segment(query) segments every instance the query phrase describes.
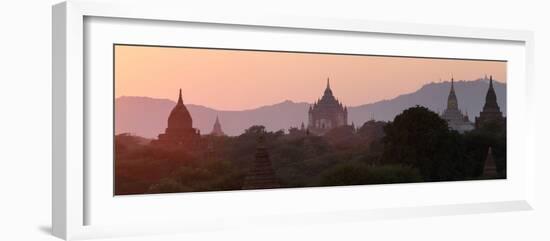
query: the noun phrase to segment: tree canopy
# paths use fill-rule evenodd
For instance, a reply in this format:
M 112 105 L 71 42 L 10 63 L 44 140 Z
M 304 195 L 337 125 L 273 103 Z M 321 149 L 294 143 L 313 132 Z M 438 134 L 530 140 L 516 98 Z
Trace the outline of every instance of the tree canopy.
M 383 139 L 384 149 L 382 156 L 383 162 L 390 163 L 398 163 L 412 166 L 418 168 L 426 181 L 451 180 L 464 176 L 463 170 L 458 169 L 460 160 L 464 159 L 463 152 L 464 149 L 457 131 L 450 131 L 446 121 L 439 117 L 439 115 L 425 107 L 419 106 L 415 106 L 404 111 L 395 117 L 394 121 L 385 126 L 384 131 L 386 135 Z

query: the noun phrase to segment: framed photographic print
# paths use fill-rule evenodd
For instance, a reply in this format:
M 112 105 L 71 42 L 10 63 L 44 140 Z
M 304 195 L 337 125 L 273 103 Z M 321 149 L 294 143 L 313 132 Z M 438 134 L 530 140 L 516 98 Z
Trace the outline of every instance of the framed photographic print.
M 115 134 L 115 195 L 284 188 L 496 179 L 506 179 L 506 60 L 480 60 L 300 52 L 114 44 Z M 446 72 L 453 73 L 449 80 L 436 79 Z M 330 78 L 322 79 L 326 71 L 333 77 L 331 86 Z M 462 76 L 455 84 L 454 76 Z M 468 108 L 475 118 L 470 119 Z
M 532 36 L 531 32 L 351 20 L 244 14 L 209 15 L 205 10 L 186 8 L 182 2 L 165 4 L 80 1 L 69 1 L 53 7 L 53 111 L 54 135 L 53 158 L 53 228 L 55 236 L 70 239 L 161 233 L 189 232 L 239 226 L 286 225 L 297 223 L 335 222 L 352 217 L 359 220 L 473 213 L 532 209 L 534 171 L 533 142 L 529 96 L 532 70 Z

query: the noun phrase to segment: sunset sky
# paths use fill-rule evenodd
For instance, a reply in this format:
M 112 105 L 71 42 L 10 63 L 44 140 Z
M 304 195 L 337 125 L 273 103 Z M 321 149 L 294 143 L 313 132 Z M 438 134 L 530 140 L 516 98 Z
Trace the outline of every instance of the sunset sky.
M 179 87 L 182 89 L 184 104 L 197 104 L 221 110 L 237 110 L 250 109 L 265 105 L 275 104 L 287 100 L 311 103 L 321 97 L 326 85 L 326 79 L 329 78 L 334 95 L 346 106 L 355 106 L 392 98 L 402 94 L 413 92 L 426 83 L 450 80 L 453 75 L 455 80 L 474 80 L 486 75 L 491 75 L 500 82 L 506 82 L 506 62 L 394 57 L 362 56 L 254 51 L 136 46 L 116 45 L 115 50 L 115 96 L 144 96 L 177 100 Z

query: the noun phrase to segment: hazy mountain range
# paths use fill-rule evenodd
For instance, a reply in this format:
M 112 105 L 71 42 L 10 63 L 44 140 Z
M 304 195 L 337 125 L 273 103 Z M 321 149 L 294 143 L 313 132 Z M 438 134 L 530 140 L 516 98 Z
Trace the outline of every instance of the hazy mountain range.
M 247 128 L 253 125 L 264 125 L 269 130 L 277 130 L 300 126 L 302 122 L 307 125 L 308 118 L 307 113 L 310 104 L 303 102 L 298 103 L 288 100 L 276 104 L 259 107 L 254 109 L 238 111 L 230 111 L 218 110 L 204 106 L 185 103 L 193 119 L 193 126 L 205 134 L 209 133 L 212 129 L 216 116 L 219 116 L 223 131 L 229 135 L 239 135 Z M 126 96 L 115 99 L 115 133 L 121 133 L 128 132 L 132 134 L 149 138 L 154 138 L 166 128 L 167 118 L 176 102 L 166 99 L 157 99 L 146 97 L 131 97 Z M 401 95 L 391 99 L 352 107 L 348 107 L 348 121 L 358 126 L 371 119 L 382 120 L 386 121 L 391 120 L 405 109 L 417 105 L 425 106 L 436 112 L 441 112 L 445 109 L 451 82 L 429 83 L 414 92 Z M 474 81 L 455 81 L 455 89 L 461 111 L 468 112 L 471 122 L 478 116 L 483 106 L 488 85 L 488 80 L 476 80 Z M 501 111 L 506 115 L 506 84 L 494 81 L 494 86 Z M 334 96 L 339 97 L 336 90 Z

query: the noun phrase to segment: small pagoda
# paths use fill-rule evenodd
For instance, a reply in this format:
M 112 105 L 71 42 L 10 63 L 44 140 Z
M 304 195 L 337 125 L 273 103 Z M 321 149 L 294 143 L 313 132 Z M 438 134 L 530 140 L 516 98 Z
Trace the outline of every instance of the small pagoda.
M 484 167 L 482 175 L 483 178 L 491 179 L 499 177 L 498 176 L 498 171 L 497 173 L 496 163 L 493 156 L 491 147 L 489 147 L 488 150 L 487 156 L 484 165 Z
M 216 118 L 215 122 L 213 126 L 213 128 L 210 134 L 214 136 L 225 136 L 225 134 L 222 129 L 219 119 L 217 115 Z
M 244 183 L 242 189 L 264 189 L 277 188 L 281 187 L 279 180 L 276 176 L 274 171 L 272 165 L 267 148 L 265 144 L 265 137 L 262 133 L 258 139 L 258 144 L 256 150 L 255 159 L 252 164 L 252 166 L 248 174 L 245 178 Z

